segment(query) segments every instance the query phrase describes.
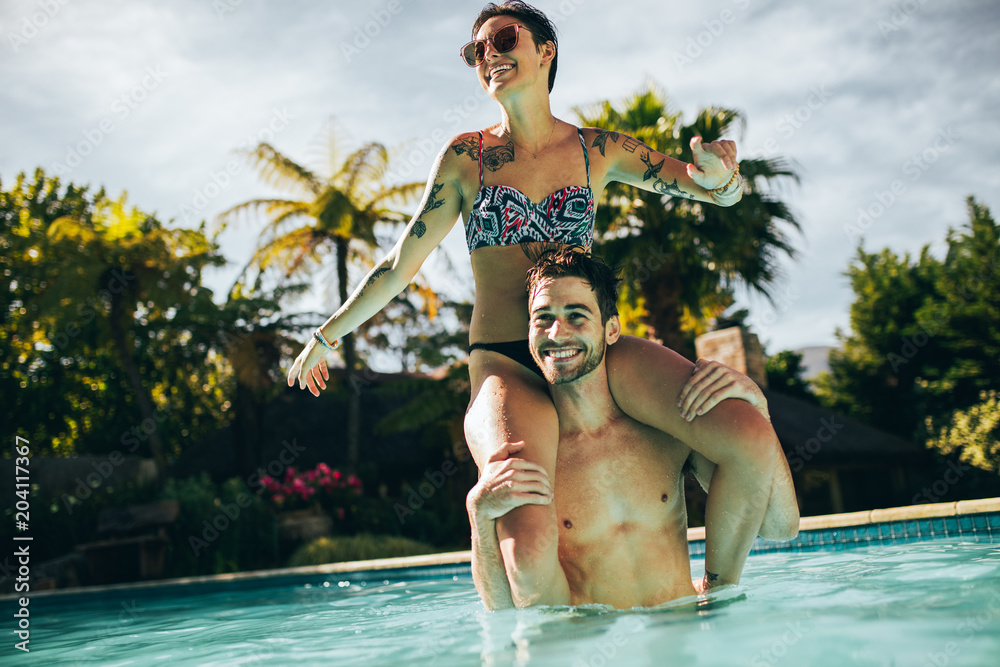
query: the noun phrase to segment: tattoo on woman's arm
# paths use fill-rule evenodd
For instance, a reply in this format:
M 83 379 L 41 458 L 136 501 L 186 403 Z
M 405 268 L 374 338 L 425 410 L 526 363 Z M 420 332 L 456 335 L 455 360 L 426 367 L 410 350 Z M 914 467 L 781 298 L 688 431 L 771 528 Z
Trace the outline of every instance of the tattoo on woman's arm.
M 656 164 L 652 163 L 649 152 L 645 151 L 640 156 L 641 161 L 648 167 L 643 177 L 643 181 L 658 175 L 662 168 L 665 162 L 665 158 Z
M 618 132 L 611 132 L 600 129 L 595 129 L 596 135 L 592 143 L 592 148 L 594 147 L 598 148 L 602 156 L 606 156 L 605 153 L 606 141 L 610 138 L 613 143 L 617 143 L 620 136 Z
M 443 187 L 443 184 L 433 184 L 427 202 L 421 212 L 409 235 L 411 237 L 421 238 L 426 233 L 426 225 L 421 218 L 429 212 L 434 210 L 445 204 L 445 198 L 438 199 L 437 195 Z
M 659 178 L 657 178 L 653 185 L 653 189 L 657 192 L 661 194 L 689 199 L 695 199 L 694 195 L 681 190 L 677 183 L 676 177 L 672 183 L 668 183 Z
M 362 296 L 364 292 L 369 286 L 373 285 L 377 278 L 389 271 L 389 269 L 385 267 L 382 267 L 374 271 L 374 272 L 366 282 L 361 291 L 358 292 L 358 299 Z
M 709 582 L 714 582 L 719 579 L 719 574 L 710 572 L 706 570 L 706 577 Z

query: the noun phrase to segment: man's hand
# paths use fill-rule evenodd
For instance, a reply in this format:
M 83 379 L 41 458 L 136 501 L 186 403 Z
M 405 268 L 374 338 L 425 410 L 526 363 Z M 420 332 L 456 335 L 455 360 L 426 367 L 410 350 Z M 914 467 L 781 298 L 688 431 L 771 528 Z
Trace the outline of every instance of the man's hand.
M 688 176 L 698 185 L 707 190 L 711 190 L 725 185 L 730 179 L 737 163 L 736 154 L 736 143 L 730 140 L 719 140 L 702 145 L 701 137 L 696 136 L 691 139 L 690 145 L 693 157 L 693 163 L 687 166 Z
M 480 479 L 467 495 L 467 506 L 471 517 L 477 522 L 494 521 L 516 508 L 528 504 L 547 505 L 553 500 L 553 489 L 545 468 L 530 461 L 510 457 L 524 448 L 524 442 L 509 443 L 492 455 L 483 469 Z
M 691 376 L 681 391 L 677 403 L 681 415 L 685 420 L 690 421 L 699 415 L 705 414 L 725 398 L 736 398 L 749 402 L 770 421 L 766 400 L 757 384 L 747 376 L 716 361 L 698 359 Z

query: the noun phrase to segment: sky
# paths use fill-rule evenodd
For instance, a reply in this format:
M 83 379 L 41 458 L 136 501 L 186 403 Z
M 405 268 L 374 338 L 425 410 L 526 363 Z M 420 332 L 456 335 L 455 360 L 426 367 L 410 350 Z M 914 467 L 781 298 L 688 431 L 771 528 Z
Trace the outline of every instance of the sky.
M 802 182 L 782 184 L 774 193 L 791 206 L 803 230 L 788 230 L 798 257 L 783 260 L 774 303 L 740 291 L 739 304 L 751 310 L 750 322 L 768 351 L 837 344 L 836 329 L 848 331 L 852 291 L 844 274 L 858 248 L 916 254 L 926 244 L 940 256 L 948 231 L 967 223 L 965 197 L 972 195 L 1000 215 L 1000 4 L 994 0 L 786 2 L 755 0 L 682 1 L 537 0 L 559 29 L 560 62 L 551 107 L 558 117 L 574 123 L 574 107 L 625 99 L 649 83 L 659 86 L 686 123 L 706 105 L 739 109 L 746 117 L 745 131 L 733 136 L 741 156 L 785 158 L 795 164 Z M 0 178 L 8 188 L 17 174 L 40 166 L 64 180 L 129 194 L 129 202 L 171 224 L 192 227 L 247 199 L 281 194 L 262 182 L 236 150 L 266 140 L 303 165 L 325 169 L 324 139 L 333 132 L 349 147 L 376 140 L 397 150 L 397 179 L 425 180 L 432 160 L 447 137 L 497 123 L 499 111 L 457 55 L 483 2 L 460 0 L 356 0 L 352 2 L 266 2 L 262 0 L 3 0 L 0 11 Z M 218 237 L 229 265 L 206 276 L 209 287 L 224 294 L 250 256 L 263 221 L 248 217 Z M 460 278 L 443 279 L 445 260 L 433 254 L 422 271 L 451 295 L 471 297 L 471 269 L 460 223 L 442 245 Z M 328 276 L 318 276 L 314 294 L 302 306 L 331 313 L 337 305 Z

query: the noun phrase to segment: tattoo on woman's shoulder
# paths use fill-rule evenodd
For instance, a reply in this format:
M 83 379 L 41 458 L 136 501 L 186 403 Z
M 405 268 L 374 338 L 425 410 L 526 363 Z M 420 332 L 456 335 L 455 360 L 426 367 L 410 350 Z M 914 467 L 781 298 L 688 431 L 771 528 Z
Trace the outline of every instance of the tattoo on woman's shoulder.
M 478 161 L 477 152 L 478 154 L 478 142 L 476 138 L 469 136 L 456 143 L 452 144 L 451 148 L 458 155 L 466 154 L 474 161 Z
M 482 158 L 484 166 L 491 171 L 497 171 L 506 164 L 515 160 L 515 143 L 509 139 L 506 144 L 482 149 Z M 468 137 L 450 146 L 457 155 L 467 154 L 472 161 L 478 162 L 479 144 L 476 138 Z
M 508 141 L 505 145 L 492 147 L 488 148 L 483 151 L 483 162 L 485 167 L 492 171 L 497 171 L 506 164 L 515 160 L 515 146 L 513 141 Z

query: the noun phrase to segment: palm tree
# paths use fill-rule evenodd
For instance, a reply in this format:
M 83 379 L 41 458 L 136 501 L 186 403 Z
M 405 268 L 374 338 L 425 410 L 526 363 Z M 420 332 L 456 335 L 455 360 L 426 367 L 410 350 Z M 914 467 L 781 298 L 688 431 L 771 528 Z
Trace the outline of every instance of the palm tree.
M 708 321 L 733 304 L 732 289 L 740 281 L 769 298 L 778 272 L 776 260 L 780 254 L 795 255 L 783 228 L 800 229 L 788 206 L 758 188 L 777 178 L 799 178 L 782 159 L 741 159 L 740 172 L 751 186 L 739 204 L 726 208 L 658 195 L 620 184 L 608 186 L 598 210 L 595 246 L 608 260 L 626 266 L 620 306 L 624 323 L 630 332 L 652 338 L 688 356 L 693 356 L 692 334 L 704 331 Z M 586 110 L 575 108 L 582 124 L 628 134 L 664 154 L 691 163 L 690 141 L 694 135 L 702 136 L 706 143 L 717 139 L 744 118 L 736 111 L 719 108 L 701 109 L 692 125 L 681 125 L 681 113 L 670 112 L 665 95 L 650 84 L 617 107 L 607 100 Z
M 378 223 L 404 224 L 410 217 L 393 207 L 415 198 L 422 191 L 423 183 L 417 182 L 395 185 L 385 183 L 389 168 L 389 153 L 383 145 L 372 141 L 347 155 L 332 129 L 327 144 L 330 169 L 328 175 L 319 174 L 296 162 L 266 142 L 244 152 L 266 183 L 292 193 L 289 198 L 252 199 L 223 212 L 218 218 L 223 227 L 243 212 L 256 211 L 268 220 L 260 236 L 256 250 L 236 284 L 240 285 L 251 268 L 256 268 L 255 290 L 268 270 L 277 271 L 282 281 L 305 278 L 321 267 L 330 250 L 334 252 L 336 278 L 340 305 L 348 300 L 348 268 L 353 263 L 373 264 L 379 244 L 375 234 Z M 346 336 L 341 347 L 349 386 L 348 399 L 347 450 L 348 468 L 355 469 L 358 460 L 360 433 L 360 394 L 355 388 L 362 385 L 357 376 L 358 358 L 354 336 Z

